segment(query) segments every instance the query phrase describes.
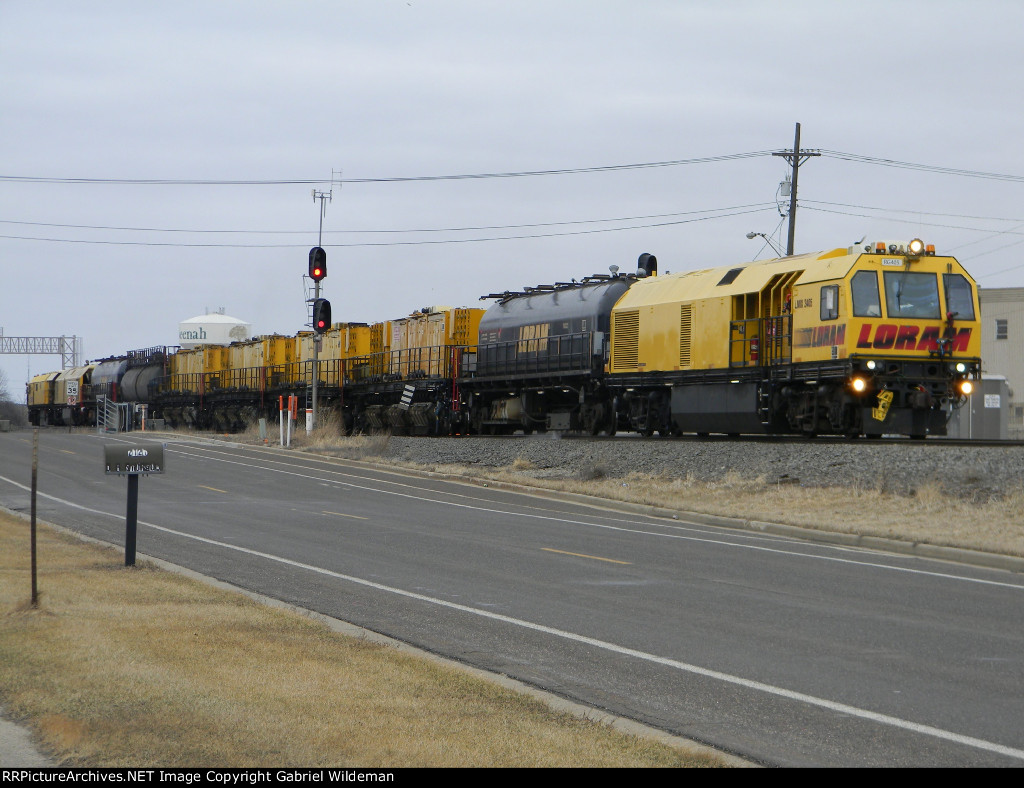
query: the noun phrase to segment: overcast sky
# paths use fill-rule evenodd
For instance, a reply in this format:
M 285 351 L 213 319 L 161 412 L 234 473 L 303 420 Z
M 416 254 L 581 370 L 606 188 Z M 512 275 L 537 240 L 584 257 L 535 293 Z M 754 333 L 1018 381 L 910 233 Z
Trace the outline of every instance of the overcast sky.
M 334 191 L 322 222 L 329 274 L 323 285 L 337 322 L 398 318 L 426 305 L 475 305 L 488 293 L 604 272 L 613 264 L 630 271 L 642 251 L 657 254 L 663 271 L 691 270 L 775 256 L 748 231 L 764 232 L 784 248 L 786 231 L 775 198 L 789 165 L 770 153 L 792 147 L 796 122 L 802 123 L 802 148 L 823 151 L 800 169 L 796 252 L 830 249 L 860 240 L 921 238 L 958 257 L 985 287 L 1024 286 L 1024 115 L 1022 107 L 1024 4 L 1020 0 L 765 2 L 670 0 L 515 0 L 336 0 L 332 2 L 0 2 L 0 326 L 6 336 L 80 335 L 89 360 L 177 341 L 178 322 L 218 308 L 253 324 L 254 333 L 295 333 L 309 320 L 302 277 L 321 217 L 310 190 Z M 28 374 L 61 368 L 59 356 L 0 356 L 16 399 Z M 399 180 L 419 177 L 569 170 L 585 172 L 493 178 Z M 713 159 L 631 170 L 603 167 Z M 879 162 L 925 165 L 923 171 Z

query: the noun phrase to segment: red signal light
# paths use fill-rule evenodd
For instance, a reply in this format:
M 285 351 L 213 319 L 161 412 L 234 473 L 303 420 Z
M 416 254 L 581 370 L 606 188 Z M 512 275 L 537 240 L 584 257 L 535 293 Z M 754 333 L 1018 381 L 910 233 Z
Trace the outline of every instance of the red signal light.
M 314 281 L 319 282 L 326 276 L 326 253 L 324 249 L 320 247 L 313 247 L 309 253 L 309 275 Z
M 314 301 L 313 310 L 313 319 L 312 323 L 314 330 L 318 335 L 324 333 L 331 328 L 331 307 L 330 302 L 326 299 L 321 298 Z

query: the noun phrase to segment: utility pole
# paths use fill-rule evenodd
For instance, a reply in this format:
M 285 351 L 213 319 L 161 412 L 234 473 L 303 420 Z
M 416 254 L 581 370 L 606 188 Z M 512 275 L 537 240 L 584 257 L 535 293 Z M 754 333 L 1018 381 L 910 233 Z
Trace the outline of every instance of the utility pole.
M 775 152 L 771 155 L 785 158 L 792 165 L 792 178 L 789 213 L 787 256 L 792 256 L 794 252 L 795 232 L 795 222 L 797 203 L 798 174 L 800 165 L 812 157 L 821 156 L 820 151 L 800 150 L 800 134 L 801 124 L 796 122 L 794 145 L 792 151 L 785 151 Z

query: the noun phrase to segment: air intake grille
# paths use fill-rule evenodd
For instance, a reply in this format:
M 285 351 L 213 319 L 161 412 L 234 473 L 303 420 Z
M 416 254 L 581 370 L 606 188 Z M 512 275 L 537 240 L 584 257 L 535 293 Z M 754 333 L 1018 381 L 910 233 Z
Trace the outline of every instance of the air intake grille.
M 613 371 L 628 371 L 637 369 L 638 361 L 639 311 L 615 312 L 613 327 L 614 332 L 613 349 Z
M 679 367 L 684 368 L 691 366 L 691 347 L 692 325 L 692 305 L 682 305 L 680 308 L 680 328 L 679 351 Z

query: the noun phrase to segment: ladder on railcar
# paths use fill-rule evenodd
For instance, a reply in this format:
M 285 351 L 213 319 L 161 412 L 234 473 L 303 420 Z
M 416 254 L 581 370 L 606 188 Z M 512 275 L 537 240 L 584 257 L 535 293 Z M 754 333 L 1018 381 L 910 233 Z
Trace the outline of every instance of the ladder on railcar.
M 115 402 L 101 394 L 97 399 L 96 413 L 97 417 L 97 433 L 114 433 L 131 431 L 133 424 L 132 412 L 130 403 L 123 403 Z

